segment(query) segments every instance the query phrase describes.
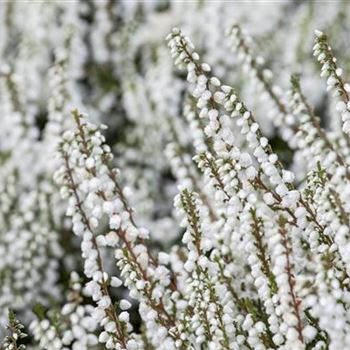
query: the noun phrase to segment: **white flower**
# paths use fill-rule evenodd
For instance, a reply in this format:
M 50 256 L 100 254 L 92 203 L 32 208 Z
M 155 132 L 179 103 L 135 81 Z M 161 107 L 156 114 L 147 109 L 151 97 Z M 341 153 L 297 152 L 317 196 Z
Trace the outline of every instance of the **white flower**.
M 114 247 L 118 244 L 119 240 L 117 233 L 113 231 L 112 231 L 108 233 L 105 238 L 105 241 L 108 246 Z
M 110 228 L 112 229 L 116 229 L 116 230 L 120 228 L 121 223 L 121 219 L 119 215 L 117 214 L 115 214 L 111 216 L 110 221 Z
M 120 302 L 119 307 L 120 305 L 121 310 L 127 310 L 131 307 L 131 303 L 127 300 L 123 299 Z
M 111 300 L 108 296 L 104 296 L 98 301 L 98 305 L 103 309 L 107 309 L 111 304 Z
M 294 174 L 290 171 L 287 171 L 283 170 L 282 174 L 283 180 L 284 182 L 289 183 L 293 183 L 293 182 L 295 178 Z
M 111 286 L 114 287 L 118 288 L 119 287 L 123 284 L 121 280 L 118 278 L 114 276 L 111 279 Z
M 280 184 L 276 187 L 276 193 L 282 197 L 285 196 L 288 192 L 288 188 L 282 183 Z
M 341 101 L 339 101 L 338 103 L 337 101 L 336 108 L 338 112 L 343 112 L 345 111 L 347 107 L 345 102 Z
M 125 311 L 123 311 L 118 317 L 120 321 L 124 322 L 128 322 L 129 320 L 129 313 Z

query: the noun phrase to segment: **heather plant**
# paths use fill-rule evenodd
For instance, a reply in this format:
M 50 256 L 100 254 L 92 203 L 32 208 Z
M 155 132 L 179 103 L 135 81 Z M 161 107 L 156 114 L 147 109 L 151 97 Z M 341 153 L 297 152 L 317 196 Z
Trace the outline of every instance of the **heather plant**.
M 8 323 L 7 327 L 9 334 L 9 335 L 5 337 L 3 347 L 4 345 L 4 349 L 9 350 L 24 350 L 26 349 L 25 345 L 21 344 L 22 339 L 28 337 L 26 336 L 28 335 L 23 332 L 24 326 L 17 320 L 15 315 L 13 311 L 9 309 L 8 319 Z
M 341 350 L 350 348 L 350 185 L 350 87 L 347 77 L 349 57 L 347 38 L 349 4 L 342 2 L 319 4 L 311 2 L 246 3 L 234 2 L 147 2 L 77 1 L 73 2 L 12 2 L 0 4 L 0 114 L 0 349 L 95 350 L 105 349 L 146 350 L 156 349 Z

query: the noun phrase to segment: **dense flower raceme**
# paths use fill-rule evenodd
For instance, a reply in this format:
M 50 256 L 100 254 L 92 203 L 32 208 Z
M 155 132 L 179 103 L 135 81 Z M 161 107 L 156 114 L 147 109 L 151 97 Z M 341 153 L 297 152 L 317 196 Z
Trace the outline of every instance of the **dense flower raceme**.
M 299 288 L 301 295 L 305 293 L 306 279 L 311 285 L 321 281 L 313 280 L 303 271 L 308 263 L 302 260 L 307 258 L 306 247 L 311 248 L 316 255 L 321 257 L 321 261 L 331 254 L 335 269 L 330 278 L 335 280 L 335 284 L 340 283 L 340 290 L 345 301 L 349 295 L 346 286 L 348 282 L 347 253 L 337 241 L 345 238 L 349 230 L 344 209 L 346 199 L 340 199 L 341 191 L 334 190 L 342 183 L 342 188 L 347 189 L 346 165 L 342 157 L 331 147 L 331 143 L 326 144 L 327 151 L 332 151 L 332 159 L 338 163 L 335 173 L 328 173 L 318 162 L 316 177 L 323 174 L 323 180 L 318 184 L 319 190 L 311 190 L 307 187 L 302 193 L 293 188 L 293 174 L 284 170 L 269 146 L 267 139 L 262 136 L 258 125 L 251 114 L 230 87 L 221 85 L 216 77 L 210 75 L 210 67 L 205 63 L 201 63 L 199 56 L 194 50 L 192 43 L 176 29 L 169 36 L 169 44 L 178 64 L 187 68 L 189 82 L 196 84 L 192 94 L 198 99 L 199 117 L 208 118 L 208 124 L 203 131 L 214 141 L 214 156 L 218 161 L 230 163 L 233 169 L 241 162 L 240 169 L 247 168 L 239 178 L 238 193 L 249 203 L 252 197 L 256 203 L 259 195 L 263 195 L 264 204 L 276 213 L 269 220 L 275 220 L 280 242 L 279 254 L 283 254 L 285 258 L 271 261 L 273 265 L 278 262 L 282 263 L 281 277 L 276 275 L 277 287 L 279 280 L 287 282 L 280 286 L 281 289 L 289 283 L 289 289 L 284 297 L 279 295 L 281 307 L 286 297 L 291 298 L 287 303 L 291 309 L 288 314 L 282 315 L 284 332 L 288 341 L 296 347 L 296 339 L 305 344 L 305 339 L 315 330 L 307 324 L 303 325 L 302 308 L 309 309 L 314 307 L 306 301 L 304 306 L 298 298 L 296 292 Z M 237 119 L 237 125 L 245 139 L 259 167 L 254 166 L 250 154 L 241 154 L 235 147 L 235 138 L 227 121 L 229 117 Z M 325 221 L 319 206 L 330 202 L 328 206 L 329 216 L 334 209 L 335 213 L 332 222 Z M 329 186 L 328 199 L 321 202 L 312 197 Z M 217 172 L 212 170 L 212 177 L 216 179 L 219 187 L 225 189 L 223 179 L 216 178 Z M 324 133 L 316 119 L 313 123 L 321 135 Z M 247 184 L 252 184 L 262 192 L 256 196 L 252 187 Z M 298 97 L 302 96 L 298 84 L 295 82 Z M 230 199 L 229 189 L 233 184 L 232 181 L 225 194 Z M 330 170 L 331 158 L 324 164 Z M 320 272 L 324 267 L 313 266 Z M 278 274 L 276 266 L 272 271 Z M 287 235 L 290 229 L 293 235 Z M 298 276 L 301 280 L 298 287 Z M 342 227 L 339 235 L 338 227 Z M 236 143 L 240 145 L 239 138 Z M 290 227 L 287 231 L 286 224 Z M 292 266 L 296 271 L 292 272 Z M 344 309 L 344 315 L 348 312 Z
M 70 278 L 70 284 L 66 302 L 60 310 L 52 310 L 47 316 L 43 311 L 38 304 L 37 311 L 38 319 L 33 321 L 29 326 L 40 348 L 56 350 L 60 349 L 65 350 L 70 349 L 87 349 L 99 343 L 95 333 L 97 326 L 97 321 L 90 315 L 94 308 L 89 304 L 83 304 L 83 300 L 84 294 L 79 276 L 76 272 L 72 272 Z
M 130 306 L 129 302 L 122 300 L 118 305 L 121 311 L 118 315 L 110 296 L 109 289 L 120 285 L 120 280 L 114 277 L 110 278 L 104 269 L 101 249 L 106 246 L 113 248 L 116 260 L 125 284 L 130 290 L 130 297 L 141 298 L 140 305 L 141 316 L 144 318 L 147 329 L 155 331 L 154 340 L 160 347 L 181 339 L 177 329 L 172 309 L 180 295 L 172 281 L 169 270 L 151 255 L 145 243 L 149 233 L 147 229 L 136 225 L 131 208 L 129 207 L 125 193 L 118 183 L 118 171 L 110 167 L 112 155 L 99 129 L 95 125 L 88 123 L 78 111 L 73 111 L 77 129 L 75 133 L 68 131 L 63 134 L 63 140 L 60 149 L 63 164 L 55 176 L 57 181 L 63 185 L 62 192 L 63 197 L 69 196 L 69 206 L 66 212 L 72 216 L 73 231 L 82 238 L 82 250 L 85 275 L 92 280 L 86 286 L 96 304 L 94 315 L 104 329 L 99 338 L 109 348 L 125 348 L 136 349 L 142 346 L 142 340 L 133 333 L 127 310 Z M 96 234 L 105 219 L 107 219 L 108 232 Z
M 26 336 L 28 335 L 23 332 L 24 326 L 17 320 L 15 315 L 13 311 L 10 310 L 8 316 L 8 323 L 7 328 L 9 332 L 9 335 L 5 337 L 4 342 L 4 349 L 7 350 L 13 350 L 17 349 L 19 350 L 23 350 L 25 349 L 25 345 L 21 344 L 23 338 L 28 337 Z
M 111 166 L 112 154 L 102 134 L 103 126 L 99 127 L 87 121 L 85 116 L 74 109 L 75 131 L 64 131 L 59 149 L 61 166 L 55 175 L 56 182 L 61 185 L 61 195 L 69 201 L 67 213 L 72 219 L 74 233 L 80 237 L 85 274 L 89 280 L 85 289 L 95 304 L 91 317 L 101 326 L 99 341 L 108 348 L 131 349 L 145 348 L 149 342 L 158 348 L 184 348 L 205 346 L 210 349 L 269 348 L 299 349 L 347 346 L 349 285 L 348 250 L 345 243 L 349 230 L 345 205 L 341 190 L 347 187 L 346 155 L 340 154 L 326 134 L 301 91 L 297 77 L 292 79 L 291 112 L 295 117 L 302 112 L 301 123 L 294 137 L 302 143 L 304 133 L 312 146 L 317 134 L 322 141 L 304 189 L 295 189 L 293 173 L 284 169 L 254 117 L 232 87 L 222 84 L 211 72 L 210 66 L 202 62 L 192 43 L 176 28 L 167 38 L 176 64 L 188 71 L 187 79 L 193 86 L 187 101 L 186 117 L 194 131 L 195 160 L 203 174 L 204 186 L 197 183 L 198 175 L 181 144 L 171 143 L 167 151 L 181 190 L 174 203 L 185 230 L 183 238 L 184 247 L 172 250 L 171 254 L 159 253 L 156 259 L 147 244 L 150 231 L 137 225 L 125 191 L 118 182 L 119 172 Z M 130 297 L 138 301 L 140 314 L 145 326 L 144 337 L 133 331 L 127 310 L 132 306 L 128 300 L 112 301 L 111 289 L 124 285 L 129 291 Z M 119 277 L 110 276 L 104 268 L 103 249 L 112 248 L 120 273 Z M 56 337 L 48 321 L 44 320 L 32 326 L 36 334 L 48 334 L 40 340 L 53 338 L 58 349 L 63 341 Z
M 225 2 L 194 3 L 176 2 L 158 8 L 156 2 L 134 5 L 129 2 L 92 1 L 86 4 L 53 2 L 31 6 L 27 3 L 0 6 L 0 55 L 5 63 L 0 68 L 0 165 L 0 320 L 3 325 L 8 315 L 8 335 L 0 346 L 6 349 L 243 349 L 343 349 L 349 348 L 350 196 L 349 89 L 345 73 L 348 65 L 344 15 L 347 5 L 333 4 L 325 11 L 313 5 L 274 5 L 273 17 L 254 31 L 259 20 L 246 4 L 233 11 Z M 163 36 L 172 23 L 179 23 L 195 40 L 197 47 L 176 28 L 167 37 L 171 55 L 167 51 Z M 317 26 L 325 28 L 332 41 L 321 31 L 315 33 L 313 61 L 308 31 Z M 276 144 L 275 137 L 295 158 L 287 159 Z M 253 38 L 236 23 L 243 19 Z M 317 69 L 326 80 L 327 90 L 316 75 Z M 288 32 L 288 50 L 283 47 Z M 294 70 L 301 74 L 287 76 Z M 88 117 L 77 110 L 87 111 Z
M 296 349 L 329 347 L 337 349 L 348 345 L 349 256 L 346 242 L 349 231 L 346 201 L 343 193 L 347 188 L 347 158 L 333 143 L 334 136 L 326 134 L 302 93 L 298 79 L 293 76 L 288 113 L 301 120 L 294 136 L 296 143 L 309 139 L 309 147 L 319 147 L 304 187 L 295 189 L 293 172 L 284 169 L 252 114 L 232 87 L 222 84 L 211 72 L 210 66 L 202 62 L 191 41 L 175 28 L 167 39 L 176 64 L 181 68 L 186 68 L 191 86 L 186 109 L 187 119 L 195 130 L 193 142 L 197 153 L 194 159 L 203 175 L 201 185 L 194 181 L 199 175 L 192 167 L 181 144 L 170 143 L 167 153 L 174 166 L 181 192 L 174 201 L 185 232 L 183 238 L 184 247 L 172 250 L 170 255 L 159 253 L 156 260 L 146 243 L 149 234 L 148 230 L 137 226 L 126 195 L 119 183 L 117 170 L 111 167 L 112 156 L 99 128 L 89 122 L 77 111 L 73 111 L 76 124 L 75 132 L 65 131 L 60 148 L 62 166 L 55 176 L 62 187 L 61 194 L 69 199 L 68 215 L 72 216 L 73 230 L 82 240 L 82 252 L 85 263 L 85 274 L 91 280 L 86 287 L 96 304 L 93 316 L 102 328 L 99 338 L 109 348 L 142 348 L 149 342 L 158 347 L 184 348 L 205 346 L 210 349 L 269 348 Z M 112 303 L 110 289 L 123 283 L 118 277 L 117 282 L 104 271 L 102 250 L 106 246 L 112 247 L 120 275 L 132 298 L 138 299 L 141 318 L 145 325 L 145 339 L 133 332 L 124 302 Z M 176 164 L 181 164 L 183 169 L 178 171 Z M 319 138 L 322 143 L 314 146 Z
M 349 95 L 350 91 L 350 85 L 344 82 L 342 77 L 343 73 L 343 70 L 337 66 L 337 59 L 333 56 L 331 47 L 329 45 L 326 34 L 316 30 L 316 38 L 314 48 L 314 56 L 316 56 L 318 61 L 322 64 L 322 73 L 320 75 L 327 78 L 327 90 L 334 90 L 334 95 L 340 99 L 336 106 L 337 110 L 341 113 L 342 119 L 342 129 L 348 136 L 350 132 L 350 99 Z

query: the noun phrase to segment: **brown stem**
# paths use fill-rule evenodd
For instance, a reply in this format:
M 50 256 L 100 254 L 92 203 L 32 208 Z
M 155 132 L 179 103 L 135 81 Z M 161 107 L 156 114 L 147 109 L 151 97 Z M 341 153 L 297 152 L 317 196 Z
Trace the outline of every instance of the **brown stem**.
M 326 145 L 330 150 L 336 154 L 336 159 L 339 164 L 345 168 L 346 174 L 347 179 L 350 180 L 350 173 L 346 164 L 346 162 L 343 158 L 341 154 L 337 151 L 328 137 L 325 131 L 321 126 L 319 120 L 316 116 L 313 109 L 310 105 L 306 99 L 305 95 L 301 91 L 300 87 L 297 87 L 298 91 L 299 95 L 300 93 L 301 100 L 304 105 L 314 127 L 315 127 L 320 138 L 323 139 Z M 346 141 L 348 141 L 348 137 L 346 137 Z
M 132 244 L 126 238 L 126 233 L 120 229 L 117 231 L 115 231 L 120 239 L 122 240 L 134 263 L 135 263 L 141 274 L 143 279 L 148 282 L 151 287 L 152 284 L 147 274 L 138 261 L 136 256 L 133 250 Z M 169 314 L 166 310 L 162 300 L 157 304 L 152 297 L 152 291 L 146 288 L 145 293 L 149 301 L 151 306 L 157 311 L 162 313 L 167 320 L 167 328 L 172 327 L 176 325 L 175 321 Z M 109 166 L 106 159 L 102 158 L 108 168 L 110 178 L 111 178 L 115 185 L 117 193 L 123 203 L 124 208 L 128 211 L 131 223 L 136 227 L 137 227 L 133 218 L 132 209 L 128 205 L 125 197 L 123 194 L 122 189 L 116 179 L 115 174 Z M 79 135 L 80 135 L 84 151 L 86 156 L 89 157 L 91 152 L 88 147 L 88 143 L 85 137 L 84 131 L 80 122 L 80 118 L 78 114 L 75 114 L 76 123 L 78 128 Z M 86 169 L 93 177 L 97 177 L 97 172 L 95 167 L 90 169 Z M 99 191 L 97 194 L 106 202 L 107 198 L 104 192 Z M 172 285 L 172 288 L 176 287 L 173 281 L 171 281 Z M 153 259 L 154 266 L 157 266 L 157 262 Z M 143 238 L 140 242 L 144 244 Z M 158 320 L 162 322 L 161 318 Z M 149 252 L 148 254 L 149 258 L 150 256 Z
M 287 274 L 288 278 L 289 293 L 292 299 L 292 306 L 294 310 L 294 313 L 297 319 L 297 324 L 296 328 L 299 336 L 299 340 L 304 343 L 302 332 L 303 328 L 300 313 L 300 308 L 301 300 L 297 298 L 295 290 L 295 276 L 293 270 L 293 265 L 291 261 L 292 248 L 289 246 L 289 242 L 288 235 L 282 218 L 280 221 L 280 226 L 279 231 L 282 237 L 282 244 L 285 250 L 286 262 L 286 266 L 285 270 Z
M 70 182 L 69 186 L 73 192 L 76 202 L 76 206 L 78 210 L 81 215 L 84 226 L 93 234 L 93 231 L 89 223 L 88 219 L 84 210 L 77 191 L 77 187 L 74 180 L 72 170 L 69 165 L 69 160 L 68 155 L 64 152 L 63 156 L 65 163 L 67 174 Z M 117 338 L 124 348 L 126 348 L 126 343 L 124 335 L 122 329 L 122 327 L 116 314 L 113 306 L 111 304 L 106 310 L 107 315 L 116 323 Z M 97 263 L 100 271 L 104 272 L 103 264 L 99 249 L 94 235 L 92 237 L 92 241 L 94 248 L 97 252 Z M 99 283 L 101 287 L 103 296 L 108 296 L 111 300 L 109 293 L 107 283 L 102 276 L 102 282 Z

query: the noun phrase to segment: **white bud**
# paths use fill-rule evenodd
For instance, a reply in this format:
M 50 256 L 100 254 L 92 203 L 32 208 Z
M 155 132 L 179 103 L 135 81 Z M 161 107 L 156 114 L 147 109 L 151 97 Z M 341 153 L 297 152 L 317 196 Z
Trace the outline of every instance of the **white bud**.
M 124 322 L 128 322 L 129 320 L 129 313 L 125 311 L 123 311 L 118 317 L 120 321 Z
M 110 284 L 111 284 L 112 287 L 116 287 L 116 288 L 120 287 L 123 283 L 121 279 L 120 281 L 120 279 L 116 277 L 112 277 L 111 280 Z
M 119 305 L 121 310 L 127 310 L 132 306 L 130 302 L 128 300 L 124 299 L 121 300 Z
M 121 223 L 121 219 L 119 215 L 116 214 L 114 215 L 110 218 L 110 225 L 111 229 L 116 229 L 116 230 L 120 228 Z

